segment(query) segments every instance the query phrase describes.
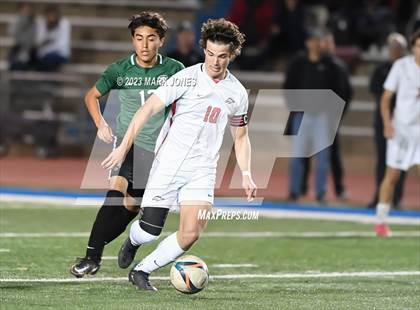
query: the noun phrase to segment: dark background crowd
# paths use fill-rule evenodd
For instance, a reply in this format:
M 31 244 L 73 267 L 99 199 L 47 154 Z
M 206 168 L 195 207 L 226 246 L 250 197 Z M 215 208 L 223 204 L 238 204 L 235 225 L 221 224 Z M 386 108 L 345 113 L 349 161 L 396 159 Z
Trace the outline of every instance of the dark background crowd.
M 241 54 L 232 65 L 232 70 L 240 72 L 267 72 L 284 77 L 277 87 L 287 89 L 331 89 L 346 102 L 343 118 L 348 114 L 357 92 L 351 80 L 352 75 L 368 76 L 370 97 L 374 105 L 372 122 L 375 163 L 375 185 L 379 184 L 383 177 L 385 166 L 386 141 L 382 134 L 383 127 L 379 111 L 379 101 L 383 90 L 382 85 L 394 61 L 410 52 L 406 40 L 420 25 L 420 6 L 417 0 L 345 0 L 341 1 L 299 0 L 283 0 L 279 1 L 265 0 L 208 0 L 196 2 L 197 6 L 193 19 L 181 19 L 171 24 L 172 31 L 163 49 L 165 54 L 180 61 L 187 67 L 203 60 L 202 52 L 198 47 L 198 39 L 201 23 L 209 18 L 223 17 L 237 24 L 246 37 L 246 43 Z M 7 34 L 11 41 L 7 55 L 6 72 L 42 72 L 64 74 L 53 78 L 41 76 L 42 85 L 49 90 L 68 80 L 68 72 L 78 67 L 72 54 L 73 39 L 71 23 L 58 4 L 42 5 L 21 2 L 16 5 L 16 10 L 9 22 Z M 334 192 L 338 200 L 347 200 L 349 194 L 344 181 L 344 167 L 340 139 L 338 134 L 332 146 L 318 153 L 312 158 L 292 158 L 289 163 L 289 199 L 294 201 L 307 194 L 309 186 L 308 178 L 312 167 L 315 173 L 315 198 L 320 204 L 325 202 L 328 176 L 331 171 Z M 31 130 L 39 157 L 55 157 L 66 154 L 61 149 L 57 138 L 60 122 L 56 119 L 48 117 L 36 122 L 38 130 Z M 3 125 L 0 137 L 0 154 L 6 155 L 15 140 L 11 141 Z M 402 198 L 405 173 L 400 178 L 394 197 L 394 206 L 399 207 Z M 54 111 L 54 104 L 45 104 L 46 100 L 54 101 L 55 97 L 47 90 L 47 96 L 41 97 L 43 110 Z M 300 125 L 301 116 L 295 115 L 291 120 L 290 133 Z M 20 78 L 14 78 L 9 90 L 13 94 L 13 85 L 19 89 Z M 377 188 L 369 205 L 376 206 Z M 11 99 L 11 106 L 25 98 Z M 39 85 L 39 78 L 35 78 L 32 85 Z M 313 126 L 317 126 L 318 119 L 313 119 Z

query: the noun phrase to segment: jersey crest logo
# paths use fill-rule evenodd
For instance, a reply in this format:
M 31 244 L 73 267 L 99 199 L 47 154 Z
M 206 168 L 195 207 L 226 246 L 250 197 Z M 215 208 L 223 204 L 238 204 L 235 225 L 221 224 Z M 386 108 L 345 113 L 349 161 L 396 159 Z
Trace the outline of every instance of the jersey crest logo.
M 116 81 L 116 82 L 118 86 L 122 86 L 124 82 L 124 81 L 123 77 L 119 76 Z
M 235 103 L 235 101 L 231 98 L 229 96 L 229 98 L 225 100 L 225 103 L 228 105 Z

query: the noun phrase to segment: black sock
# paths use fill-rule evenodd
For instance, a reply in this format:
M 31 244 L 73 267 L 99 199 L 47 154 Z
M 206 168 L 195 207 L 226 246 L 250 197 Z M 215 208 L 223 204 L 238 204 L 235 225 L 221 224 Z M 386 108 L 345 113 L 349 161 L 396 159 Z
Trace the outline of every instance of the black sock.
M 112 190 L 107 193 L 107 197 L 103 205 L 100 209 L 92 228 L 86 252 L 86 256 L 98 262 L 101 260 L 102 253 L 105 245 L 119 236 L 125 229 L 128 224 L 137 214 L 137 212 L 132 212 L 126 209 L 123 205 L 124 194 L 118 191 Z
M 86 256 L 92 259 L 97 262 L 100 262 L 102 254 L 105 244 L 103 237 L 108 224 L 112 218 L 112 207 L 104 205 L 99 210 L 92 228 L 89 239 L 88 244 L 86 251 Z
M 118 237 L 123 233 L 130 222 L 137 216 L 138 212 L 129 211 L 123 206 L 115 206 L 113 212 L 114 210 L 112 222 L 109 227 L 104 234 L 104 239 L 106 245 L 111 242 Z

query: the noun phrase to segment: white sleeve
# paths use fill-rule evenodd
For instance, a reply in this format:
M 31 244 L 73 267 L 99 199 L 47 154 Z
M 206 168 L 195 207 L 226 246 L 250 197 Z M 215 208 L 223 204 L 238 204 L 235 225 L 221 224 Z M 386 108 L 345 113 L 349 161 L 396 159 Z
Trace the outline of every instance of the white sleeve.
M 247 117 L 248 109 L 248 93 L 245 91 L 241 98 L 241 101 L 235 113 L 230 118 L 230 125 L 235 127 L 239 127 L 246 126 L 248 123 L 248 115 Z
M 396 61 L 393 65 L 383 85 L 384 89 L 395 93 L 397 91 L 399 84 L 399 80 L 401 79 L 400 68 L 400 61 Z
M 165 105 L 166 106 L 170 105 L 185 94 L 187 90 L 196 85 L 193 82 L 193 77 L 188 76 L 189 71 L 192 71 L 187 68 L 180 71 L 175 74 L 168 79 L 165 84 L 161 86 L 155 90 L 154 94 L 158 96 Z

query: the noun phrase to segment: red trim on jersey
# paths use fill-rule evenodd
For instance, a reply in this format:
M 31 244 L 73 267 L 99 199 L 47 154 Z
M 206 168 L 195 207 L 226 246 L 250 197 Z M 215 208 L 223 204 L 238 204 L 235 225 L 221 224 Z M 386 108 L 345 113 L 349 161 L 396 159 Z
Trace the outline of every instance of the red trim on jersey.
M 170 120 L 170 125 L 172 125 L 173 121 L 173 119 L 172 119 L 175 114 L 176 110 L 176 102 L 175 100 L 172 104 L 171 109 L 172 112 L 172 116 Z

